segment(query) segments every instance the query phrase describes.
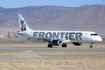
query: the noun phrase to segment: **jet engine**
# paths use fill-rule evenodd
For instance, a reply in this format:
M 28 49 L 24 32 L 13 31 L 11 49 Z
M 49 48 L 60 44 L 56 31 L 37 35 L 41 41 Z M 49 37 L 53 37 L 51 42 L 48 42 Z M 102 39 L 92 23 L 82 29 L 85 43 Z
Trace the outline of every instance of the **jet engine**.
M 74 42 L 72 43 L 76 46 L 80 46 L 84 44 L 83 42 Z
M 62 41 L 58 39 L 59 40 L 53 40 L 52 43 L 55 47 L 56 46 L 62 45 Z

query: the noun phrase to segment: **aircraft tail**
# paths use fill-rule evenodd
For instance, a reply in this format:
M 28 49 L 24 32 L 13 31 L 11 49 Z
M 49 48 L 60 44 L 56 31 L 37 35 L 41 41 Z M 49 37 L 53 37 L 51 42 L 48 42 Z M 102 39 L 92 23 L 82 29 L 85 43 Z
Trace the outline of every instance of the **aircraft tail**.
M 26 23 L 26 22 L 22 16 L 21 14 L 18 14 L 19 25 L 20 31 L 31 31 L 33 29 L 30 29 Z

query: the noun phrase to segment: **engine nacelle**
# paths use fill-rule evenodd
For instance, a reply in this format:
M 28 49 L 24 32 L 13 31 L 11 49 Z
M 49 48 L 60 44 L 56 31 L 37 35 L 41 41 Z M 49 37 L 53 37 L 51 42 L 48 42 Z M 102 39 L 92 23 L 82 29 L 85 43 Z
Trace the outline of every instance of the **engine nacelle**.
M 60 40 L 53 40 L 52 43 L 55 47 L 56 46 L 62 45 L 62 41 Z
M 76 46 L 80 46 L 84 44 L 83 42 L 74 42 L 72 43 Z

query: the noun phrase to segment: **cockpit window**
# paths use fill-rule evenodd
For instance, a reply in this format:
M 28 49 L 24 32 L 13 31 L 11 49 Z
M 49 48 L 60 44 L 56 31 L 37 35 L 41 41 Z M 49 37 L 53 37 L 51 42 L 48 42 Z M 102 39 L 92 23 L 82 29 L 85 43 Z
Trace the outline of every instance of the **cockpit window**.
M 91 34 L 91 36 L 98 36 L 98 34 Z

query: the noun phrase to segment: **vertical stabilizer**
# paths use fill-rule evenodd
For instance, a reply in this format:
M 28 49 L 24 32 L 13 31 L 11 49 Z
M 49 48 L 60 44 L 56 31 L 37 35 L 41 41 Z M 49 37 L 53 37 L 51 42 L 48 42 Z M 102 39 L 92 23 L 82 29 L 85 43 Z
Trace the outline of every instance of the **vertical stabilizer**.
M 33 30 L 29 28 L 21 14 L 18 14 L 19 25 L 20 31 L 28 31 Z

